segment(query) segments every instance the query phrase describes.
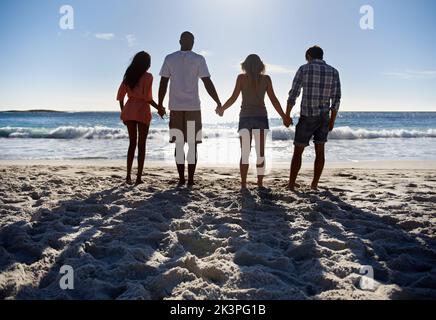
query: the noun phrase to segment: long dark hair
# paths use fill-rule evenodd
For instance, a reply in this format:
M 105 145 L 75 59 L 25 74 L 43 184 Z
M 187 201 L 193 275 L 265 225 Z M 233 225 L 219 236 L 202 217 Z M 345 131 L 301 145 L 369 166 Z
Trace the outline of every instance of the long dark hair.
M 150 68 L 151 62 L 151 58 L 149 54 L 144 51 L 141 51 L 136 54 L 133 59 L 126 71 L 123 79 L 124 83 L 132 90 L 136 87 L 140 79 L 144 74 Z

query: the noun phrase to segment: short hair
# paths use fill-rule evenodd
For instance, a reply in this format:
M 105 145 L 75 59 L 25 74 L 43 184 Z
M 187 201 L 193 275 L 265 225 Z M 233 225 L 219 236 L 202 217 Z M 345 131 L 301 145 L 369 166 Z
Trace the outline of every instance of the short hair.
M 187 31 L 186 31 L 182 33 L 180 37 L 180 39 L 185 39 L 190 38 L 188 39 L 194 40 L 194 36 L 191 32 Z
M 306 59 L 307 59 L 309 55 L 312 59 L 323 59 L 324 53 L 322 48 L 316 45 L 311 47 L 306 51 Z

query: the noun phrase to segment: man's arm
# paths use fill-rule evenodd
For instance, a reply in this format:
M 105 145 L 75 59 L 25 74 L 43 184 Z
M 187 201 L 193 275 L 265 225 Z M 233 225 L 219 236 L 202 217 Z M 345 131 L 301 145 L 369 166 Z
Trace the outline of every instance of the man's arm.
M 336 70 L 335 75 L 334 85 L 333 87 L 331 99 L 332 100 L 331 111 L 329 126 L 329 131 L 332 131 L 334 128 L 336 117 L 339 109 L 341 97 L 341 87 L 339 75 L 337 71 Z
M 294 103 L 289 101 L 287 103 L 286 114 L 289 118 L 290 117 L 293 106 L 294 108 Z
M 330 119 L 329 126 L 329 131 L 332 131 L 334 128 L 334 126 L 336 118 L 338 111 L 333 109 L 331 109 Z
M 163 102 L 165 98 L 167 91 L 169 80 L 169 78 L 163 77 L 161 77 L 159 88 L 158 97 L 158 105 L 163 107 Z
M 294 78 L 291 90 L 289 91 L 289 95 L 287 103 L 286 116 L 290 116 L 292 108 L 293 108 L 296 102 L 296 100 L 300 94 L 302 86 L 303 80 L 303 75 L 302 68 L 300 67 L 297 72 Z
M 221 103 L 217 93 L 214 85 L 210 77 L 203 77 L 205 78 L 201 78 L 204 84 L 206 90 L 212 99 L 216 102 L 218 107 L 222 106 L 221 105 Z
M 165 77 L 161 77 L 159 88 L 158 97 L 158 103 L 157 110 L 158 108 L 158 113 L 162 118 L 166 113 L 165 109 L 163 106 L 163 102 L 165 98 L 167 90 L 169 79 L 170 78 Z

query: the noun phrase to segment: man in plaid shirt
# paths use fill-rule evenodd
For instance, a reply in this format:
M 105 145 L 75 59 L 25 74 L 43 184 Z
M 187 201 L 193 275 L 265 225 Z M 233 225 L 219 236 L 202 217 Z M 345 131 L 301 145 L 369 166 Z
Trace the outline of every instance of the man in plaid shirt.
M 323 51 L 319 46 L 315 46 L 308 49 L 306 53 L 306 59 L 308 63 L 300 67 L 295 76 L 289 95 L 286 112 L 289 117 L 293 108 L 302 88 L 303 88 L 303 94 L 301 105 L 300 119 L 296 127 L 294 142 L 294 152 L 291 167 L 289 186 L 290 190 L 295 190 L 298 173 L 301 167 L 302 157 L 303 152 L 312 137 L 315 147 L 316 159 L 315 157 L 314 176 L 311 186 L 312 190 L 317 190 L 319 180 L 323 170 L 325 161 L 324 146 L 327 141 L 328 133 L 333 130 L 336 117 L 339 108 L 341 96 L 341 90 L 338 70 L 326 64 L 323 58 Z

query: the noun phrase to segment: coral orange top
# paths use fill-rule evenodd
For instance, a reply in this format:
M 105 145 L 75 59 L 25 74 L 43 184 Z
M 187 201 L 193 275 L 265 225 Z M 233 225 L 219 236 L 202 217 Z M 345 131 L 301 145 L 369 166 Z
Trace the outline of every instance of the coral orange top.
M 117 101 L 123 101 L 126 95 L 128 96 L 128 100 L 124 106 L 120 117 L 123 122 L 130 121 L 135 121 L 147 124 L 151 123 L 151 113 L 150 106 L 149 102 L 152 101 L 152 87 L 153 77 L 150 73 L 146 72 L 141 78 L 136 86 L 133 90 L 127 86 L 124 82 L 120 85 L 117 96 Z

